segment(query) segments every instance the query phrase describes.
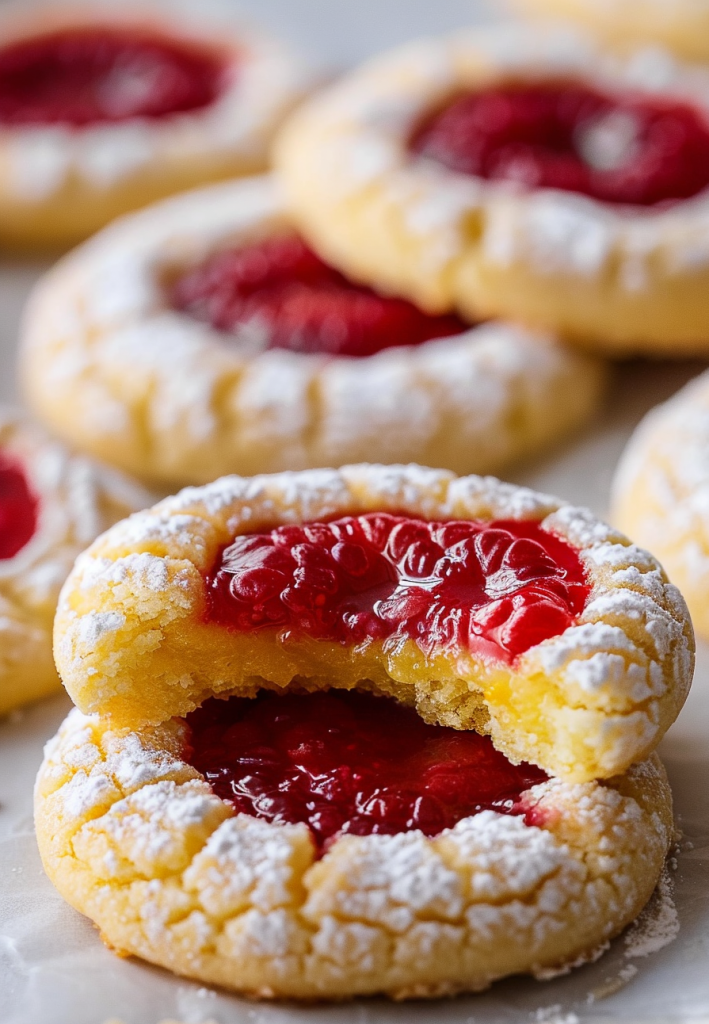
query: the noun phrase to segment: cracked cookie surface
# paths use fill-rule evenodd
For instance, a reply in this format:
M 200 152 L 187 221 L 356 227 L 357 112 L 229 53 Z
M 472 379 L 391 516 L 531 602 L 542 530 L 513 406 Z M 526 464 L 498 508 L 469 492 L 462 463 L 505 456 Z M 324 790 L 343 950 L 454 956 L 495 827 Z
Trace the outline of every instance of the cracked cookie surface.
M 653 890 L 673 837 L 671 798 L 663 768 L 655 756 L 607 783 L 571 784 L 552 779 L 523 793 L 539 824 L 489 810 L 469 817 L 431 839 L 416 831 L 392 835 L 341 836 L 319 860 L 306 824 L 275 824 L 241 813 L 216 796 L 200 774 L 182 759 L 186 725 L 178 721 L 134 731 L 113 729 L 105 719 L 73 711 L 48 747 L 35 789 L 37 834 L 45 868 L 64 898 L 96 923 L 108 945 L 196 979 L 260 997 L 322 999 L 386 993 L 397 998 L 438 996 L 483 989 L 501 976 L 526 972 L 543 976 L 594 956 L 640 911 Z
M 504 464 L 540 450 L 587 420 L 600 403 L 605 373 L 598 362 L 566 351 L 551 338 L 509 324 L 491 323 L 468 329 L 454 318 L 430 318 L 403 300 L 388 298 L 349 282 L 302 247 L 286 214 L 275 183 L 265 178 L 211 187 L 163 203 L 117 223 L 60 263 L 37 288 L 26 319 L 22 359 L 25 392 L 34 408 L 59 434 L 96 455 L 145 478 L 179 484 L 206 482 L 229 472 L 248 473 L 335 465 L 367 459 L 427 462 L 465 472 L 499 471 Z

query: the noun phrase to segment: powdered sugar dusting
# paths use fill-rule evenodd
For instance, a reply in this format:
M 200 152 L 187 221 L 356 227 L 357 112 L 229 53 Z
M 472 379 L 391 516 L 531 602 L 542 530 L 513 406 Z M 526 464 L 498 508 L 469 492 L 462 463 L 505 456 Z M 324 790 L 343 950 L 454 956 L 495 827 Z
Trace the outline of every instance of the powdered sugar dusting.
M 643 958 L 655 953 L 674 941 L 680 931 L 680 923 L 673 897 L 674 885 L 669 869 L 665 867 L 658 883 L 657 889 L 635 923 L 630 927 L 625 936 L 625 956 L 630 959 Z
M 105 721 L 72 713 L 49 749 L 38 780 L 37 831 L 49 874 L 53 878 L 58 862 L 51 849 L 62 848 L 61 887 L 112 941 L 118 922 L 135 922 L 121 931 L 123 948 L 212 982 L 217 980 L 206 965 L 215 958 L 237 988 L 259 968 L 261 993 L 329 996 L 385 990 L 400 996 L 430 995 L 484 987 L 501 973 L 526 971 L 541 975 L 559 960 L 559 934 L 567 934 L 570 948 L 590 948 L 579 961 L 590 959 L 646 890 L 646 873 L 658 870 L 667 845 L 642 807 L 610 787 L 592 783 L 577 788 L 556 780 L 535 788 L 534 798 L 552 813 L 544 829 L 526 825 L 524 819 L 488 812 L 472 816 L 431 840 L 418 833 L 340 837 L 317 863 L 306 825 L 281 825 L 234 813 L 173 752 L 182 743 L 176 724 L 137 732 L 108 732 Z M 666 810 L 657 765 L 647 764 L 647 791 L 664 817 Z M 535 1021 L 569 1021 L 550 1007 L 536 1012 Z M 556 823 L 568 821 L 573 850 L 555 834 Z M 92 747 L 92 766 L 74 763 L 77 751 Z M 636 873 L 638 853 L 642 854 L 645 873 Z
M 281 350 L 254 351 L 170 307 L 165 281 L 222 247 L 290 229 L 277 186 L 270 177 L 216 185 L 165 201 L 114 224 L 66 259 L 40 285 L 31 305 L 24 351 L 43 407 L 79 417 L 80 429 L 114 443 L 122 433 L 130 452 L 133 435 L 147 431 L 151 443 L 135 456 L 140 474 L 175 479 L 218 475 L 219 469 L 288 468 L 344 464 L 371 455 L 393 463 L 430 454 L 436 464 L 443 437 L 450 462 L 492 469 L 530 449 L 536 450 L 591 412 L 600 396 L 604 374 L 599 364 L 555 345 L 552 338 L 502 324 L 487 324 L 453 337 L 433 340 L 416 347 L 394 347 L 366 359 L 326 359 L 322 355 Z M 135 391 L 135 366 L 140 367 L 146 390 Z M 559 401 L 573 385 L 574 402 Z M 520 430 L 518 423 L 535 423 L 534 430 Z

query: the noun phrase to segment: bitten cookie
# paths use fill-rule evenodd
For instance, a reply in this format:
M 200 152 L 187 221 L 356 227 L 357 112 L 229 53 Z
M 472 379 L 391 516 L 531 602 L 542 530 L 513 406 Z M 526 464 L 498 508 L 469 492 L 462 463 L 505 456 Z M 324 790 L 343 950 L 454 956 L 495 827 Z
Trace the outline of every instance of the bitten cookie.
M 643 43 L 663 46 L 691 60 L 709 61 L 709 2 L 705 0 L 619 0 L 515 0 L 515 7 L 524 12 L 572 19 L 614 43 L 637 45 Z
M 585 421 L 599 404 L 605 374 L 600 364 L 565 351 L 550 339 L 501 322 L 472 328 L 453 316 L 428 316 L 407 301 L 386 297 L 349 281 L 310 251 L 289 222 L 273 180 L 261 178 L 191 192 L 123 220 L 66 258 L 39 285 L 26 317 L 22 362 L 25 393 L 34 408 L 58 433 L 88 451 L 147 479 L 181 484 L 205 482 L 229 472 L 249 473 L 334 465 L 365 459 L 428 462 L 461 471 L 496 471 L 511 460 L 535 452 Z
M 59 591 L 77 555 L 102 531 L 131 512 L 148 504 L 152 497 L 112 471 L 72 453 L 18 415 L 0 407 L 0 714 L 61 688 L 52 657 L 52 625 Z
M 443 830 L 406 826 L 387 832 L 336 833 L 325 848 L 318 848 L 314 832 L 304 820 L 290 821 L 282 798 L 279 820 L 262 793 L 249 814 L 238 810 L 238 795 L 223 799 L 194 764 L 218 742 L 213 723 L 203 729 L 195 717 L 133 732 L 112 729 L 104 718 L 84 716 L 74 710 L 47 749 L 36 788 L 36 832 L 45 869 L 63 896 L 98 925 L 105 942 L 123 954 L 133 954 L 193 978 L 260 997 L 319 999 L 385 993 L 400 999 L 438 996 L 482 989 L 507 974 L 531 973 L 543 978 L 594 957 L 644 906 L 657 881 L 673 835 L 671 799 L 664 771 L 656 755 L 607 783 L 572 784 L 555 779 L 536 780 L 529 766 L 514 767 L 476 734 L 451 734 L 473 744 L 477 758 L 499 758 L 507 785 L 505 806 L 474 786 L 489 787 L 490 778 L 472 770 L 467 798 L 478 804 Z M 229 734 L 220 733 L 233 760 L 248 753 L 254 722 L 236 736 L 231 709 L 235 698 L 215 713 L 228 718 Z M 433 786 L 431 770 L 451 768 L 450 750 L 439 750 L 439 760 L 408 779 L 409 788 Z M 299 699 L 342 705 L 348 732 L 353 694 L 320 694 Z M 380 698 L 357 694 L 355 699 L 389 706 L 381 714 L 418 716 Z M 252 706 L 293 705 L 297 698 L 268 696 L 261 701 L 240 702 Z M 450 730 L 417 724 L 445 746 Z M 319 752 L 332 750 L 332 734 L 326 734 Z M 376 733 L 381 721 L 370 713 L 366 718 Z M 337 750 L 338 764 L 353 750 Z M 386 738 L 402 743 L 400 732 Z
M 406 296 L 433 314 L 457 310 L 474 319 L 501 316 L 560 333 L 592 349 L 613 354 L 706 352 L 709 333 L 709 72 L 676 66 L 667 54 L 644 51 L 621 57 L 599 50 L 587 36 L 520 25 L 465 32 L 412 44 L 375 59 L 305 104 L 287 124 L 277 143 L 277 159 L 293 213 L 306 239 L 337 266 L 356 277 Z
M 583 510 L 491 478 L 465 477 L 419 467 L 365 466 L 222 480 L 203 488 L 191 488 L 112 528 L 80 557 L 63 590 L 55 626 L 55 656 L 64 684 L 81 710 L 110 716 L 117 725 L 135 727 L 191 712 L 210 696 L 251 696 L 264 687 L 276 690 L 365 687 L 416 708 L 424 721 L 489 734 L 495 746 L 513 761 L 525 760 L 572 782 L 616 775 L 651 752 L 680 710 L 692 678 L 694 644 L 690 620 L 682 598 L 654 558 Z
M 709 503 L 709 468 L 706 461 L 709 448 L 709 374 L 704 373 L 681 390 L 670 400 L 651 411 L 636 430 L 618 466 L 613 487 L 612 517 L 627 534 L 658 555 L 686 598 L 696 627 L 703 636 L 709 637 Z
M 203 183 L 265 170 L 272 133 L 305 89 L 306 75 L 299 62 L 284 46 L 226 18 L 200 11 L 199 17 L 182 17 L 172 8 L 168 16 L 157 7 L 42 6 L 40 11 L 16 5 L 0 15 L 0 245 L 21 248 L 66 246 L 86 237 L 118 215 L 175 192 Z

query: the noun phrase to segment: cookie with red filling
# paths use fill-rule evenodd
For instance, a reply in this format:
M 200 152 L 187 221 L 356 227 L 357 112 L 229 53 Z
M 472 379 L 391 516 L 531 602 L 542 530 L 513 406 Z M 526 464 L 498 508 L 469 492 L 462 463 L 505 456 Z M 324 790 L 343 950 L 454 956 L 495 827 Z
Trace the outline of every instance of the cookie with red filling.
M 206 188 L 159 204 L 117 223 L 66 258 L 39 284 L 26 318 L 22 357 L 25 392 L 34 409 L 61 435 L 94 454 L 148 479 L 181 483 L 202 483 L 229 472 L 251 473 L 334 465 L 374 458 L 384 461 L 423 461 L 461 471 L 490 471 L 541 448 L 584 422 L 599 404 L 604 374 L 598 363 L 564 350 L 550 337 L 502 323 L 469 326 L 454 315 L 429 315 L 414 304 L 348 278 L 319 257 L 295 231 L 272 179 L 256 179 Z
M 509 316 L 536 327 L 555 330 L 590 348 L 611 352 L 704 352 L 709 331 L 709 262 L 705 240 L 709 223 L 709 79 L 705 71 L 676 65 L 667 54 L 642 52 L 620 56 L 602 51 L 590 39 L 570 32 L 507 26 L 422 41 L 373 60 L 304 105 L 282 131 L 277 159 L 294 217 L 306 239 L 343 271 L 410 298 L 432 314 L 457 312 L 467 317 Z
M 401 1000 L 483 990 L 498 978 L 525 972 L 546 979 L 600 955 L 614 936 L 637 915 L 652 893 L 673 838 L 672 803 L 665 772 L 656 754 L 608 782 L 571 783 L 548 777 L 533 765 L 512 763 L 484 736 L 424 723 L 415 711 L 381 696 L 332 690 L 327 693 L 261 693 L 252 699 L 211 700 L 185 718 L 133 731 L 119 729 L 106 718 L 73 711 L 47 749 L 36 787 L 36 833 L 45 870 L 63 896 L 96 924 L 108 945 L 192 978 L 262 998 L 339 999 L 383 993 Z
M 229 477 L 203 488 L 191 488 L 112 528 L 81 556 L 63 591 L 55 626 L 55 653 L 62 680 L 82 712 L 108 715 L 118 727 L 140 727 L 191 713 L 211 696 L 253 698 L 262 688 L 278 692 L 360 688 L 416 709 L 423 722 L 485 734 L 514 763 L 525 761 L 574 783 L 613 776 L 650 754 L 682 706 L 692 677 L 694 643 L 686 605 L 654 559 L 584 511 L 490 478 L 456 477 L 442 470 L 365 465 L 249 478 Z
M 52 658 L 51 629 L 59 591 L 77 555 L 104 529 L 149 502 L 151 496 L 115 473 L 69 451 L 18 415 L 0 408 L 0 716 L 19 705 L 44 696 L 61 688 Z
M 0 245 L 15 247 L 64 247 L 86 237 L 118 215 L 162 197 L 202 183 L 262 171 L 268 164 L 268 150 L 274 130 L 305 89 L 306 75 L 297 58 L 280 44 L 226 18 L 202 13 L 198 20 L 171 15 L 169 20 L 139 8 L 106 11 L 93 8 L 43 8 L 38 16 L 17 6 L 2 14 L 0 52 Z
M 45 869 L 65 899 L 96 923 L 109 945 L 193 978 L 261 997 L 337 999 L 382 993 L 402 999 L 480 990 L 509 973 L 549 976 L 596 957 L 645 904 L 657 881 L 673 837 L 671 798 L 663 767 L 651 751 L 682 705 L 692 673 L 693 639 L 687 609 L 655 560 L 586 512 L 496 480 L 421 468 L 370 465 L 220 481 L 176 495 L 112 528 L 81 557 L 61 596 L 54 647 L 62 677 L 78 705 L 47 749 L 36 787 L 36 830 Z
M 709 507 L 707 500 L 709 485 L 709 468 L 706 455 L 709 443 L 709 374 L 705 371 L 687 384 L 668 400 L 651 410 L 636 428 L 617 467 L 613 484 L 611 508 L 614 521 L 632 537 L 658 554 L 685 596 L 698 634 L 709 639 Z

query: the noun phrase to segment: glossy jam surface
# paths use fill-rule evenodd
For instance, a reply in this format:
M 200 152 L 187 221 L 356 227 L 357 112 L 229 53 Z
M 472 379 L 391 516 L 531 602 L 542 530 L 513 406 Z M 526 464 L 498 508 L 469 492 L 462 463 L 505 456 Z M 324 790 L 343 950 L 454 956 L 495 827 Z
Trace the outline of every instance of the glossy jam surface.
M 346 644 L 360 644 L 369 640 L 398 641 L 404 638 L 416 640 L 424 651 L 466 649 L 495 660 L 509 661 L 532 646 L 567 629 L 583 608 L 590 589 L 577 550 L 533 522 L 504 521 L 484 523 L 466 521 L 430 522 L 388 514 L 374 513 L 322 523 L 280 527 L 270 532 L 241 536 L 224 549 L 208 580 L 208 618 L 234 630 L 249 631 L 269 626 L 280 628 L 284 637 L 291 631 Z
M 454 316 L 429 317 L 407 301 L 380 296 L 368 288 L 357 286 L 323 262 L 295 235 L 281 235 L 242 247 L 220 252 L 179 279 L 172 289 L 172 306 L 225 332 L 237 334 L 242 342 L 256 350 L 277 348 L 306 353 L 321 353 L 337 356 L 369 356 L 385 348 L 419 344 L 427 340 L 457 334 L 468 328 Z
M 38 500 L 32 492 L 25 475 L 19 463 L 0 449 L 0 560 L 11 559 L 28 543 L 36 531 L 39 509 Z
M 186 719 L 191 727 L 187 760 L 205 776 L 218 796 L 233 803 L 237 810 L 276 822 L 307 822 L 320 850 L 337 834 L 395 833 L 418 829 L 431 836 L 482 810 L 525 814 L 519 803 L 522 792 L 548 778 L 540 769 L 526 764 L 512 765 L 485 736 L 425 724 L 416 713 L 392 700 L 357 692 L 331 691 L 321 693 L 276 695 L 262 692 L 256 699 L 210 700 Z
M 217 98 L 225 85 L 226 67 L 224 60 L 210 52 L 139 30 L 99 27 L 57 31 L 0 47 L 0 125 L 32 126 L 68 125 L 80 128 L 94 124 L 117 122 L 131 118 L 156 118 L 206 107 Z
M 460 96 L 424 123 L 412 139 L 411 149 L 458 172 L 517 183 L 526 188 L 547 187 L 581 193 L 609 203 L 651 206 L 692 197 L 709 185 L 709 126 L 700 113 L 688 104 L 632 95 L 612 97 L 579 86 L 558 84 L 533 87 L 508 87 Z

